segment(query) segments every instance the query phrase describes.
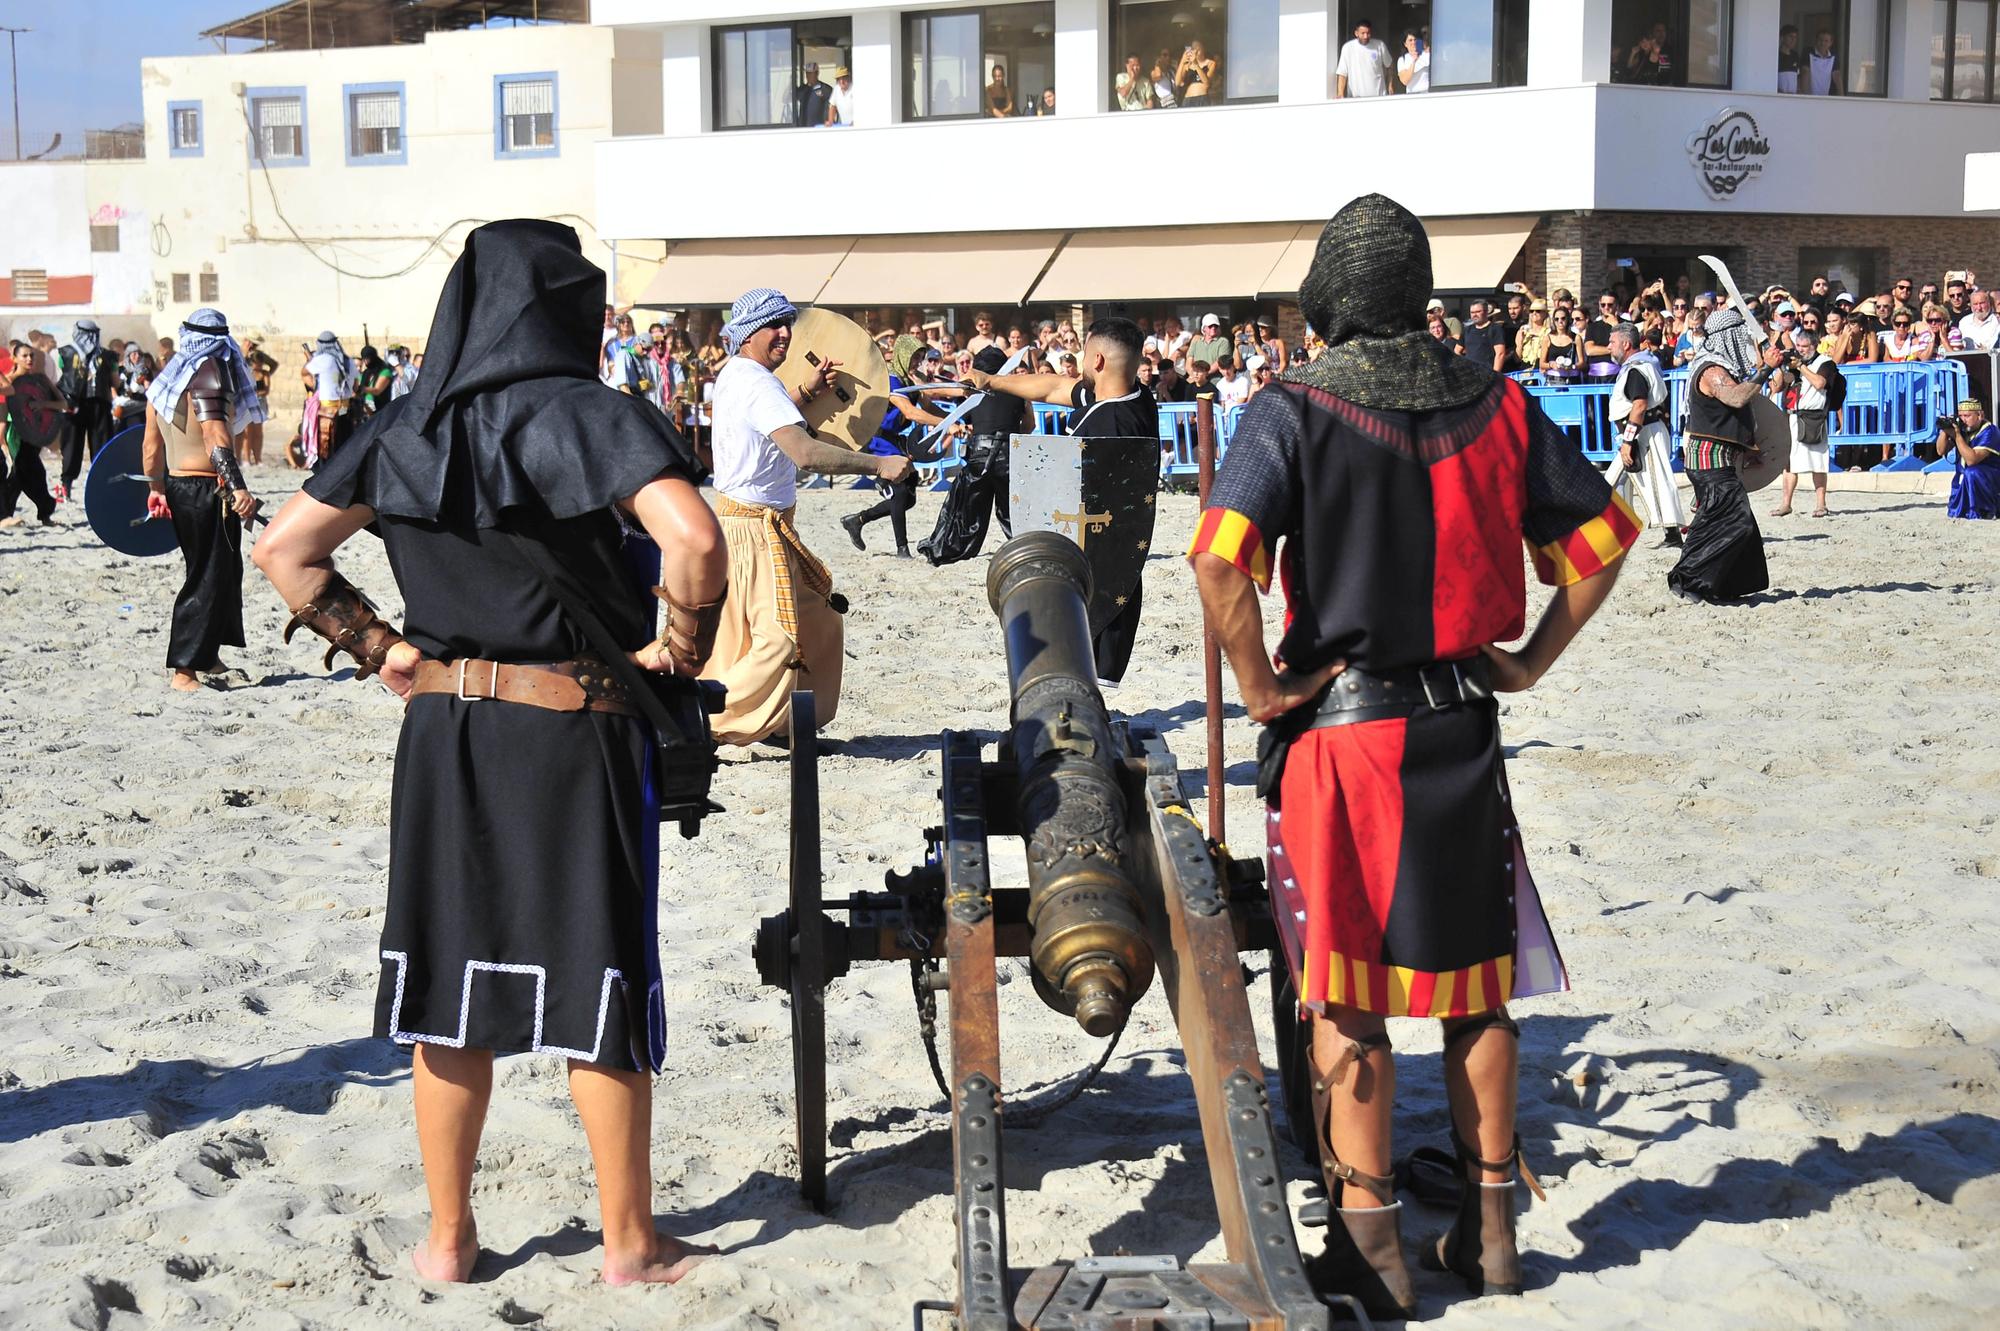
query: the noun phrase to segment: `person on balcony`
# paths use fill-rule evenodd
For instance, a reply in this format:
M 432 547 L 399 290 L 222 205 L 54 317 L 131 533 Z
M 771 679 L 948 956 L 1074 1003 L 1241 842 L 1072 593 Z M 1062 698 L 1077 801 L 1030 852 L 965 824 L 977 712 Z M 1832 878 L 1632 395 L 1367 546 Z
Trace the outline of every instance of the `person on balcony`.
M 1800 48 L 1800 31 L 1796 25 L 1786 24 L 1781 29 L 1778 59 L 1777 92 L 1784 94 L 1797 94 L 1800 90 L 1800 81 L 1803 58 Z
M 1008 85 L 1006 68 L 997 62 L 992 68 L 991 79 L 984 92 L 988 116 L 992 118 L 1007 118 L 1016 114 L 1016 110 L 1012 88 Z
M 1175 82 L 1180 91 L 1180 104 L 1189 107 L 1205 106 L 1211 104 L 1213 88 L 1219 74 L 1219 62 L 1207 52 L 1203 40 L 1196 38 L 1185 49 L 1176 67 Z
M 1396 67 L 1398 80 L 1405 93 L 1423 93 L 1430 89 L 1431 57 L 1430 49 L 1415 31 L 1404 33 L 1403 52 L 1398 58 Z
M 1818 96 L 1843 95 L 1842 76 L 1839 58 L 1834 49 L 1834 36 L 1831 31 L 1822 29 L 1817 33 L 1814 49 L 1806 56 L 1801 70 L 1805 93 Z
M 1336 98 L 1370 98 L 1389 94 L 1386 73 L 1390 65 L 1387 47 L 1373 36 L 1372 21 L 1361 17 L 1354 25 L 1352 38 L 1342 46 L 1335 66 Z
M 1128 55 L 1125 59 L 1124 69 L 1114 78 L 1114 89 L 1118 109 L 1122 111 L 1135 111 L 1152 109 L 1154 105 L 1153 85 L 1145 72 L 1137 55 Z

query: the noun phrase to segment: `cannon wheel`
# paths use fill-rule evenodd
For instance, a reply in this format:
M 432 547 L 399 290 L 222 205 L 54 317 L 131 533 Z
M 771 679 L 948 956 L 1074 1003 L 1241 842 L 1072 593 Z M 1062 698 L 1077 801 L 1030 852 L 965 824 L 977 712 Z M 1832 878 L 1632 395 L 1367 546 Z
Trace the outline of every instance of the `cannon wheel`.
M 790 916 L 794 933 L 790 988 L 795 1111 L 801 1195 L 818 1211 L 826 1208 L 826 1059 L 824 994 L 827 983 L 826 920 L 821 907 L 822 870 L 815 695 L 801 691 L 791 695 L 791 764 Z
M 1293 1142 L 1316 1170 L 1320 1162 L 1313 1126 L 1309 1063 L 1311 1027 L 1298 1017 L 1296 988 L 1286 957 L 1281 949 L 1273 949 L 1268 956 L 1274 1033 L 1288 1133 Z

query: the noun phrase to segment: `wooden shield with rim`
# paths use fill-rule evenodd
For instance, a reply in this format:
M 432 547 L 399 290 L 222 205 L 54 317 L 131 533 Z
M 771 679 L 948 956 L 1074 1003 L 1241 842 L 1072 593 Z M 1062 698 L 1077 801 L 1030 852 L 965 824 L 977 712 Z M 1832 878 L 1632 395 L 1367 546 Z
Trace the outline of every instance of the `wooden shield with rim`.
M 1758 449 L 1739 451 L 1737 464 L 1740 479 L 1746 491 L 1755 492 L 1769 485 L 1781 475 L 1789 463 L 1791 440 L 1788 414 L 1769 396 L 1760 394 L 1751 399 Z
M 803 409 L 807 425 L 822 440 L 859 451 L 866 448 L 889 409 L 889 369 L 880 349 L 864 327 L 831 310 L 812 308 L 802 310 L 796 320 L 787 357 L 774 373 L 789 391 L 797 388 L 827 360 L 838 362 L 832 390 L 821 394 Z

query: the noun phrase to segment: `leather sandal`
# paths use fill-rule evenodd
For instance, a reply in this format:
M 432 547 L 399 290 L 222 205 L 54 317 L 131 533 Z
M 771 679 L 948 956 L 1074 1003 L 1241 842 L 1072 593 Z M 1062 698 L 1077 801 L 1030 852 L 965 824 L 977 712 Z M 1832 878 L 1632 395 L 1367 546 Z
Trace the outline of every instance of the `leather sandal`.
M 1360 1040 L 1351 1040 L 1326 1075 L 1314 1074 L 1312 1088 L 1318 1143 L 1331 1213 L 1340 1223 L 1328 1223 L 1325 1249 L 1307 1264 L 1308 1278 L 1321 1293 L 1349 1295 L 1357 1300 L 1372 1319 L 1407 1319 L 1417 1314 L 1417 1296 L 1403 1253 L 1400 1233 L 1401 1203 L 1394 1198 L 1394 1177 L 1363 1173 L 1338 1158 L 1329 1132 L 1332 1087 L 1340 1082 L 1349 1064 L 1365 1060 L 1372 1050 L 1391 1048 L 1386 1032 Z M 1345 1187 L 1358 1186 L 1385 1204 L 1379 1207 L 1347 1208 L 1340 1205 Z

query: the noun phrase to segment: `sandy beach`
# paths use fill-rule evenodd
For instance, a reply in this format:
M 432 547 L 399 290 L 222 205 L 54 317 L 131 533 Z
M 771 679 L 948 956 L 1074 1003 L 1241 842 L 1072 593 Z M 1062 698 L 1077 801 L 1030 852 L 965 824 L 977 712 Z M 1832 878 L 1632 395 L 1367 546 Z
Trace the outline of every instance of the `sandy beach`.
M 668 839 L 660 905 L 671 1067 L 656 1083 L 655 1164 L 662 1224 L 725 1249 L 676 1288 L 603 1287 L 588 1156 L 555 1058 L 503 1060 L 475 1193 L 485 1253 L 468 1287 L 425 1287 L 408 1268 L 427 1216 L 404 1052 L 370 1037 L 399 703 L 382 688 L 323 671 L 315 640 L 279 644 L 284 608 L 253 570 L 245 577 L 249 643 L 217 689 L 171 695 L 161 663 L 179 559 L 131 560 L 101 548 L 68 505 L 56 527 L 0 530 L 0 1214 L 0 1325 L 9 1328 L 897 1328 L 953 1286 L 949 1134 L 920 1046 L 906 967 L 860 967 L 828 1000 L 832 1211 L 814 1215 L 795 1190 L 787 1000 L 758 984 L 748 948 L 757 918 L 784 904 L 787 762 L 772 750 L 728 751 L 716 794 L 727 809 L 696 842 Z M 1947 522 L 1940 497 L 1837 493 L 1833 519 L 1763 518 L 1775 591 L 1744 607 L 1684 606 L 1663 585 L 1674 552 L 1643 536 L 1608 607 L 1537 692 L 1508 700 L 1502 722 L 1529 854 L 1576 988 L 1523 1005 L 1523 1144 L 1549 1195 L 1521 1219 L 1530 1292 L 1481 1302 L 1426 1273 L 1419 1286 L 1439 1327 L 1990 1327 L 2000 1293 L 2000 747 L 1993 742 L 2000 524 Z M 872 888 L 917 860 L 934 814 L 940 729 L 998 731 L 1006 715 L 1003 669 L 981 562 L 942 569 L 848 546 L 836 520 L 868 501 L 845 487 L 802 495 L 800 525 L 849 597 L 847 686 L 822 772 L 828 896 Z M 1165 1003 L 1154 990 L 1097 1085 L 1043 1125 L 1007 1137 L 1008 1229 L 1016 1268 L 1116 1250 L 1219 1259 L 1197 1119 Z M 1164 499 L 1136 664 L 1110 705 L 1163 729 L 1195 789 L 1203 769 L 1197 596 L 1181 562 L 1196 504 Z M 1017 1103 L 1091 1060 L 1097 1046 L 1036 1000 L 1019 963 L 1003 963 L 1004 1068 Z M 1400 1022 L 1398 1151 L 1447 1140 L 1435 1026 Z M 1262 851 L 1250 725 L 1232 705 L 1228 730 L 1230 840 L 1238 854 Z M 401 610 L 379 543 L 359 537 L 341 563 L 392 614 Z M 1413 1245 L 1449 1218 L 1412 1204 L 1404 1232 Z M 276 500 L 296 478 L 267 468 L 252 483 Z M 1252 996 L 1267 1038 L 1268 983 L 1259 960 Z M 924 495 L 911 526 L 927 532 L 939 498 Z M 1310 1174 L 1291 1159 L 1295 1204 Z

